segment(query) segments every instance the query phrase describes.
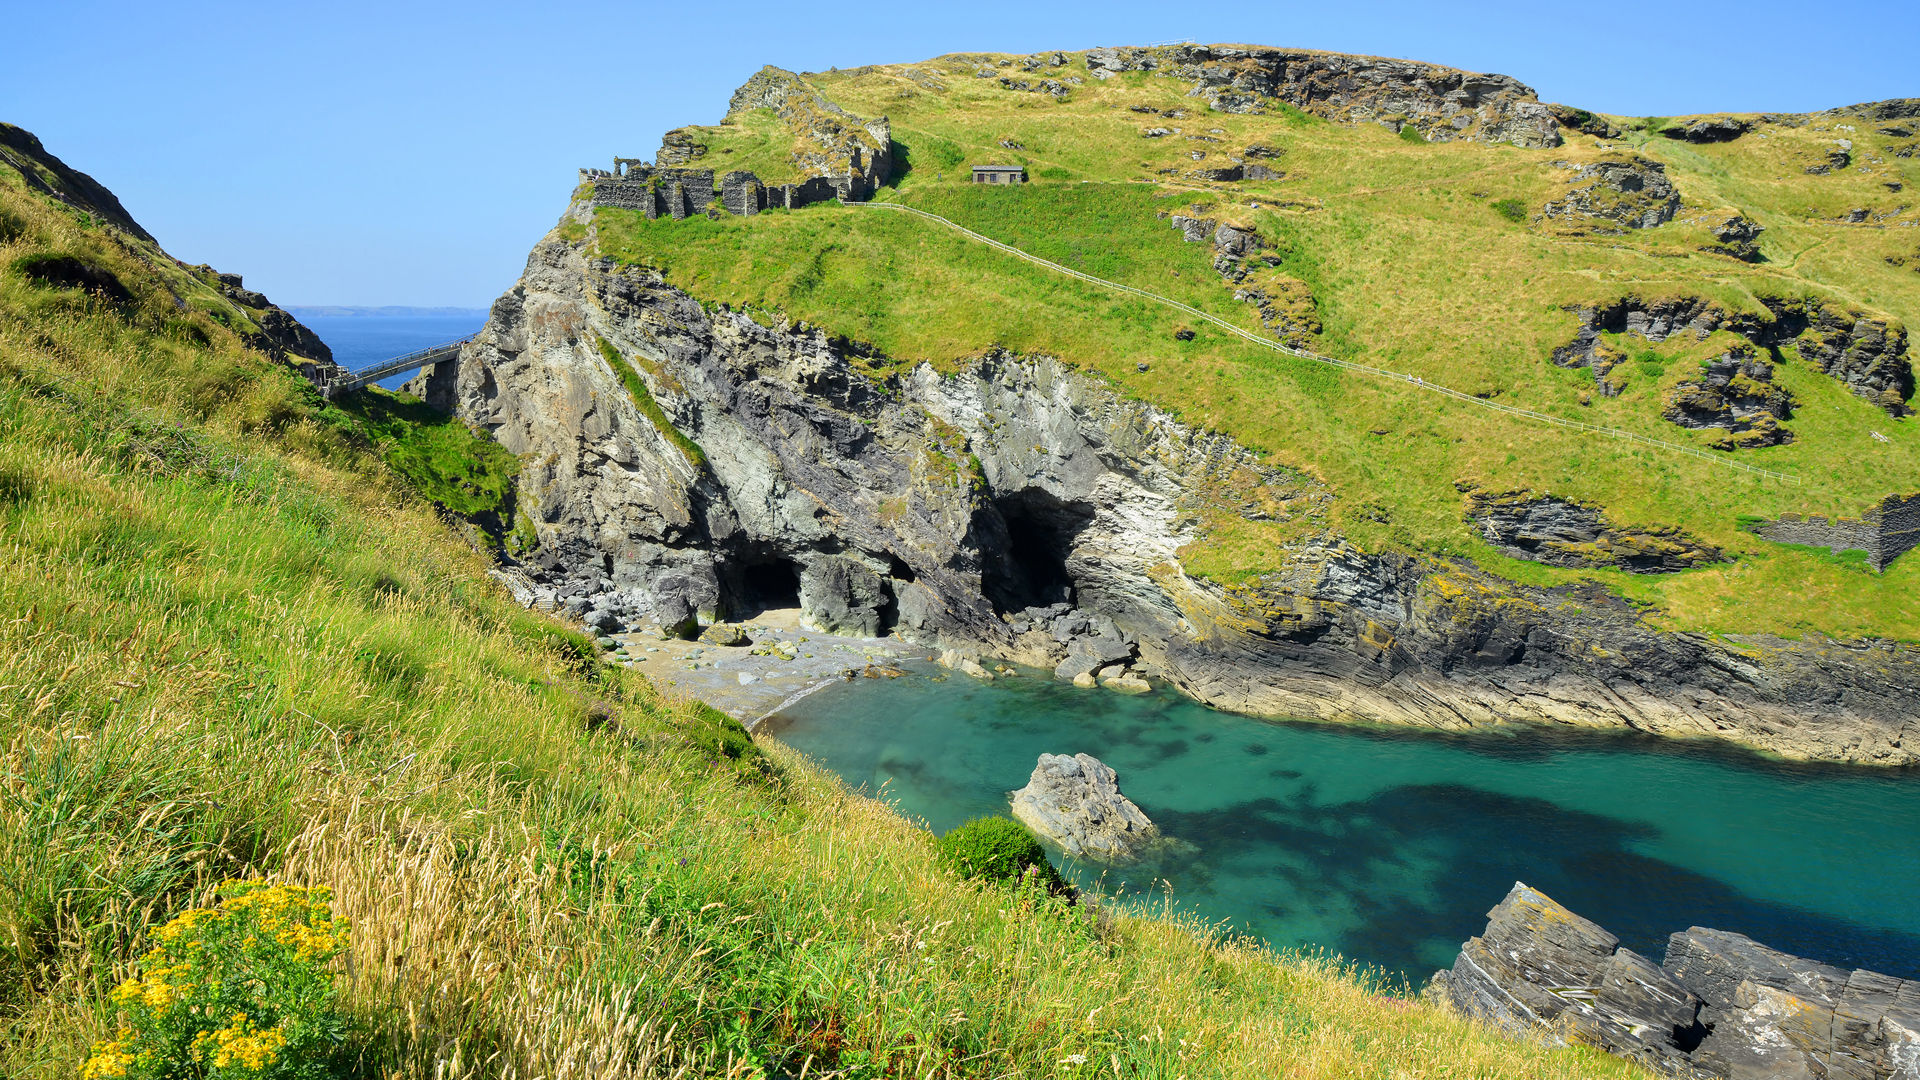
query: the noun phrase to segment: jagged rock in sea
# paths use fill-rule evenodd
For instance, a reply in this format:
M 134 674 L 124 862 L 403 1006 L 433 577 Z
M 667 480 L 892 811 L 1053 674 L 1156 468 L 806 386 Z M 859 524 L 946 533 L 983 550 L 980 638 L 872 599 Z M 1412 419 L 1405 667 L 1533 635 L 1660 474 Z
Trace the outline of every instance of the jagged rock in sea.
M 1596 1046 L 1674 1077 L 1884 1080 L 1920 1075 L 1920 983 L 1864 970 L 1848 971 L 1765 947 L 1738 933 L 1697 927 L 1672 934 L 1661 966 L 1619 946 L 1618 938 L 1521 882 L 1490 913 L 1486 932 L 1465 942 L 1452 968 L 1435 974 L 1430 991 L 1467 1013 L 1519 1037 Z
M 1085 753 L 1073 755 L 1041 754 L 1027 786 L 1011 794 L 1013 814 L 1036 832 L 1058 844 L 1068 856 L 1112 863 L 1134 862 L 1160 837 L 1157 829 L 1142 811 L 1118 790 L 1116 771 Z

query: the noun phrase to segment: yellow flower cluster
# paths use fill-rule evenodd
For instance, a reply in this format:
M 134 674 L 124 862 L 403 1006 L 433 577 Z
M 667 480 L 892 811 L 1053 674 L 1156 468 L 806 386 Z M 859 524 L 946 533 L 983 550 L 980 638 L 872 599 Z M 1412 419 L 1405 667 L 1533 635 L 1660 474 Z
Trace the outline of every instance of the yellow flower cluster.
M 181 964 L 170 967 L 164 966 L 150 967 L 146 975 L 127 979 L 112 991 L 110 997 L 114 1003 L 125 1007 L 140 1003 L 157 1015 L 164 1015 L 169 1007 L 193 988 L 193 984 L 187 977 L 190 973 L 189 965 Z M 165 958 L 158 949 L 144 958 L 149 962 Z
M 260 929 L 272 935 L 280 944 L 294 947 L 296 959 L 302 961 L 331 956 L 345 945 L 345 931 L 336 927 L 331 917 L 330 890 L 325 887 L 303 888 L 281 885 L 262 887 L 254 885 L 228 897 L 222 914 L 252 910 Z M 230 891 L 241 886 L 229 886 Z
M 245 1014 L 235 1013 L 228 1027 L 209 1032 L 202 1031 L 193 1038 L 191 1052 L 195 1061 L 204 1061 L 210 1048 L 214 1067 L 225 1070 L 237 1065 L 242 1070 L 259 1073 L 272 1063 L 286 1043 L 286 1037 L 277 1027 L 262 1029 L 253 1027 Z
M 126 1076 L 129 1068 L 134 1064 L 135 1056 L 125 1044 L 132 1032 L 123 1029 L 119 1039 L 94 1045 L 92 1056 L 82 1065 L 81 1080 L 117 1080 Z

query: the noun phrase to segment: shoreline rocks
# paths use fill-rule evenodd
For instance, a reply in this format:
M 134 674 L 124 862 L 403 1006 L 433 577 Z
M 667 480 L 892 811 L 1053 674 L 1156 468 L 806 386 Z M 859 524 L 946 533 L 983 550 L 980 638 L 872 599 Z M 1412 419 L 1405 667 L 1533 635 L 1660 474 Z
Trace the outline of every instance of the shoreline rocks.
M 1556 1045 L 1588 1044 L 1639 1062 L 1665 1075 L 1685 1078 L 1887 1080 L 1920 1076 L 1920 980 L 1903 980 L 1864 970 L 1848 971 L 1769 948 L 1737 933 L 1698 927 L 1672 934 L 1662 965 L 1619 946 L 1618 937 L 1519 881 L 1491 912 L 1485 933 L 1464 943 L 1452 969 L 1435 973 L 1428 992 L 1516 1037 L 1540 1037 Z

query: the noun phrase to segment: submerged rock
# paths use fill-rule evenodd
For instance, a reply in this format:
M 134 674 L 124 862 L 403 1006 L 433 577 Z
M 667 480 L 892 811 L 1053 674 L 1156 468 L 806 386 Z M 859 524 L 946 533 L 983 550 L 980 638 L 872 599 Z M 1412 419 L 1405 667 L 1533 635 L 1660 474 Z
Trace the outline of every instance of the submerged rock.
M 1158 836 L 1158 830 L 1142 811 L 1118 791 L 1116 771 L 1088 754 L 1064 755 L 1041 754 L 1027 786 L 1012 794 L 1012 813 L 1038 833 L 1060 845 L 1067 855 L 1107 862 L 1135 862 Z
M 1452 969 L 1436 973 L 1430 991 L 1516 1037 L 1596 1046 L 1670 1076 L 1748 1078 L 1830 1077 L 1863 1080 L 1913 1076 L 1920 1067 L 1920 983 L 1861 970 L 1851 972 L 1765 947 L 1738 933 L 1695 927 L 1671 936 L 1663 966 L 1619 946 L 1617 937 L 1519 882 L 1490 914 L 1487 930 L 1464 943 Z

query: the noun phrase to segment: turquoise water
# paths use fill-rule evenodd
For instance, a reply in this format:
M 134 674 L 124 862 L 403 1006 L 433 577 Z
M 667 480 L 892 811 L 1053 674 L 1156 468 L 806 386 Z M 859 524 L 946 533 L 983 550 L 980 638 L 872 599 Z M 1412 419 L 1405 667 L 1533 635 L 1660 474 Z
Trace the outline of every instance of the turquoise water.
M 484 326 L 486 315 L 481 312 L 468 316 L 311 316 L 300 320 L 330 346 L 336 362 L 351 370 L 362 369 L 378 362 L 474 333 Z M 396 389 L 417 373 L 409 371 L 380 380 L 379 385 L 388 389 Z
M 1789 952 L 1902 977 L 1920 977 L 1920 774 L 1790 765 L 1727 749 L 1606 733 L 1529 731 L 1468 736 L 1261 720 L 1210 710 L 1164 690 L 1134 698 L 1030 677 L 983 683 L 939 674 L 837 685 L 791 706 L 766 730 L 940 833 L 976 815 L 1006 811 L 1008 792 L 1024 785 L 1039 753 L 1092 753 L 1119 771 L 1121 787 L 1167 834 L 1199 845 L 1199 860 L 1153 884 L 1106 870 L 1108 891 L 1160 896 L 1281 947 L 1323 947 L 1419 981 L 1451 960 L 1515 880 L 1523 880 L 1619 935 L 1623 944 L 1659 960 L 1668 934 L 1694 924 L 1734 930 Z M 1102 876 L 1098 865 L 1064 867 L 1083 886 Z

